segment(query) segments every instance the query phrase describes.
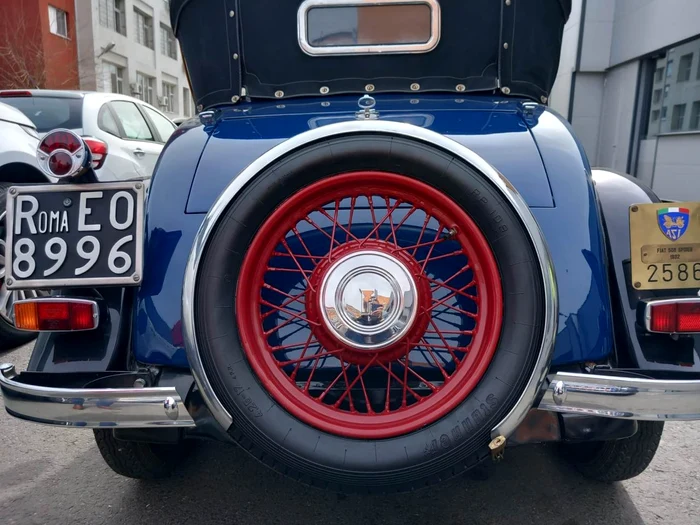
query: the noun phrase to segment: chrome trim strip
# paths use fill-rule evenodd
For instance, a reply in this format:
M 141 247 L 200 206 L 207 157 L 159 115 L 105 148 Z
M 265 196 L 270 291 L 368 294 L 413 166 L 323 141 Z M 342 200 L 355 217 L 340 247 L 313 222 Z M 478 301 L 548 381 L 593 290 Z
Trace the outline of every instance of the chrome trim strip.
M 12 277 L 12 284 L 8 284 L 6 279 L 7 288 L 11 290 L 46 288 L 58 288 L 76 286 L 105 286 L 109 285 L 132 286 L 141 284 L 143 272 L 144 226 L 145 192 L 146 182 L 142 181 L 133 182 L 115 182 L 88 184 L 49 184 L 26 186 L 13 186 L 8 189 L 6 209 L 6 248 L 6 277 Z M 137 196 L 135 215 L 135 247 L 134 272 L 128 276 L 118 277 L 92 278 L 44 279 L 22 280 L 18 281 L 12 273 L 12 252 L 14 229 L 14 212 L 15 198 L 20 195 L 28 193 L 39 193 L 73 191 L 99 191 L 102 190 L 133 190 Z
M 655 331 L 651 329 L 651 308 L 655 306 L 667 304 L 690 303 L 700 304 L 700 298 L 696 297 L 682 297 L 684 298 L 664 299 L 644 301 L 645 305 L 644 310 L 644 323 L 646 331 L 652 333 L 672 333 L 668 332 Z M 686 334 L 700 333 L 698 332 L 681 332 L 679 333 Z
M 0 367 L 0 383 L 5 407 L 10 414 L 16 417 L 43 424 L 85 428 L 114 428 L 194 427 L 195 424 L 174 387 L 168 387 L 101 389 L 74 389 L 54 388 L 30 385 L 14 381 L 16 375 L 14 365 L 3 363 Z
M 386 54 L 426 53 L 434 49 L 439 44 L 441 33 L 441 10 L 437 0 L 305 0 L 300 6 L 297 14 L 298 42 L 305 54 L 312 56 Z M 325 46 L 321 47 L 311 45 L 308 41 L 307 16 L 310 9 L 322 7 L 355 7 L 385 5 L 393 5 L 414 5 L 423 4 L 429 6 L 431 14 L 431 27 L 429 40 L 423 43 L 411 44 L 385 44 L 363 45 Z
M 92 306 L 94 324 L 93 328 L 74 330 L 29 330 L 21 328 L 15 325 L 15 329 L 28 332 L 67 332 L 88 331 L 96 329 L 99 325 L 99 309 L 96 301 L 92 300 L 63 297 L 44 297 L 40 298 L 28 299 L 15 301 L 13 305 L 13 318 L 16 319 L 16 315 L 14 313 L 14 309 L 17 304 L 30 303 L 48 303 L 55 302 L 85 304 L 91 304 Z
M 226 430 L 232 423 L 232 418 L 217 397 L 205 372 L 197 344 L 193 302 L 199 265 L 209 238 L 227 207 L 246 185 L 268 166 L 280 158 L 311 143 L 345 135 L 371 133 L 398 136 L 420 141 L 448 152 L 464 160 L 485 176 L 513 207 L 527 230 L 536 252 L 544 286 L 545 314 L 542 344 L 533 371 L 521 396 L 509 413 L 492 431 L 493 436 L 510 435 L 524 418 L 533 405 L 546 377 L 554 347 L 558 318 L 558 294 L 554 269 L 543 234 L 524 200 L 510 182 L 485 160 L 470 149 L 438 133 L 406 123 L 378 120 L 353 120 L 310 130 L 295 136 L 267 151 L 236 176 L 216 200 L 205 217 L 195 238 L 185 272 L 182 299 L 183 333 L 187 356 L 195 380 L 207 405 L 217 422 Z
M 582 413 L 595 416 L 644 420 L 672 419 L 677 420 L 700 420 L 700 380 L 661 380 L 577 373 L 559 372 L 548 377 L 550 384 L 539 404 L 538 409 L 566 413 Z

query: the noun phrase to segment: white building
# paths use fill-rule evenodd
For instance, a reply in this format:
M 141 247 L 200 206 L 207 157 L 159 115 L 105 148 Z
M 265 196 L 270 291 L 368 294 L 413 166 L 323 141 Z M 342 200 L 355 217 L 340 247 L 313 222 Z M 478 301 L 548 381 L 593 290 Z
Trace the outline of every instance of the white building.
M 169 0 L 76 0 L 76 28 L 81 89 L 120 93 L 135 96 L 157 107 L 172 118 L 193 116 L 194 108 L 190 88 L 178 44 L 170 27 Z
M 679 200 L 700 200 L 700 0 L 573 0 L 573 10 L 564 32 L 559 72 L 550 99 L 550 105 L 569 120 L 582 143 L 593 166 L 607 167 L 634 175 L 651 187 L 663 198 Z

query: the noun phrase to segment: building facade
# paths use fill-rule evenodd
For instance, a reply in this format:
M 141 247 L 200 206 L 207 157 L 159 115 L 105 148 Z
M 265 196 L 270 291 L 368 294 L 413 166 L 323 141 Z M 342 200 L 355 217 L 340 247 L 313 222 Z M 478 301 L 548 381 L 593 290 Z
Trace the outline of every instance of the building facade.
M 592 165 L 632 174 L 650 186 L 663 198 L 679 200 L 700 200 L 700 1 L 689 0 L 573 0 L 573 10 L 564 32 L 559 72 L 550 100 L 551 106 L 569 120 L 582 143 Z
M 178 45 L 170 26 L 169 0 L 75 0 L 78 29 L 78 56 L 80 67 L 80 83 L 82 89 L 121 93 L 137 97 L 157 107 L 172 118 L 194 116 L 194 108 L 190 88 Z
M 74 0 L 0 0 L 0 89 L 36 88 L 49 89 L 79 89 L 79 68 L 77 60 L 76 31 Z

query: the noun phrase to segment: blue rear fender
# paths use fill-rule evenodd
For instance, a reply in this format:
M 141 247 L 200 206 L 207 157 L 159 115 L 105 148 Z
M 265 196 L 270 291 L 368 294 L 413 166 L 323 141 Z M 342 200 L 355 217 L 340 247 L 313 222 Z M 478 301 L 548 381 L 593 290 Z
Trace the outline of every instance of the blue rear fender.
M 553 365 L 603 360 L 612 349 L 611 315 L 601 220 L 586 158 L 568 126 L 559 116 L 544 107 L 511 99 L 484 97 L 454 98 L 442 95 L 426 95 L 416 98 L 389 95 L 377 98 L 381 118 L 411 123 L 445 135 L 475 151 L 502 173 L 522 195 L 538 222 L 549 245 L 559 286 L 559 326 Z M 266 151 L 288 138 L 313 128 L 353 118 L 356 107 L 356 97 L 341 97 L 323 101 L 292 100 L 281 106 L 260 102 L 220 110 L 216 124 L 210 127 L 195 126 L 181 130 L 164 151 L 153 177 L 147 209 L 144 283 L 138 294 L 133 346 L 136 359 L 143 363 L 188 367 L 181 333 L 181 296 L 184 271 L 194 238 L 207 212 L 223 189 L 248 165 Z

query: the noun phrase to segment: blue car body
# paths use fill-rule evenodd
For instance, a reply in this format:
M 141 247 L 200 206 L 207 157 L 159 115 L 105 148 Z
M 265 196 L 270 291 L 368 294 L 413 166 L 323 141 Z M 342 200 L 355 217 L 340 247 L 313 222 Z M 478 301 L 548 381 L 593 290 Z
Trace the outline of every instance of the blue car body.
M 552 110 L 529 101 L 493 96 L 419 95 L 380 95 L 376 97 L 380 119 L 410 123 L 440 133 L 469 148 L 492 164 L 521 194 L 537 220 L 549 247 L 559 285 L 559 325 L 552 366 L 603 360 L 613 348 L 612 316 L 602 221 L 586 155 L 566 122 Z M 289 138 L 316 127 L 355 119 L 357 96 L 289 100 L 282 104 L 261 101 L 218 109 L 214 121 L 205 126 L 194 119 L 178 130 L 166 147 L 153 176 L 147 208 L 144 278 L 134 312 L 133 350 L 136 360 L 148 364 L 185 368 L 189 367 L 182 337 L 181 301 L 184 270 L 197 232 L 205 216 L 221 191 L 248 165 L 266 151 Z

